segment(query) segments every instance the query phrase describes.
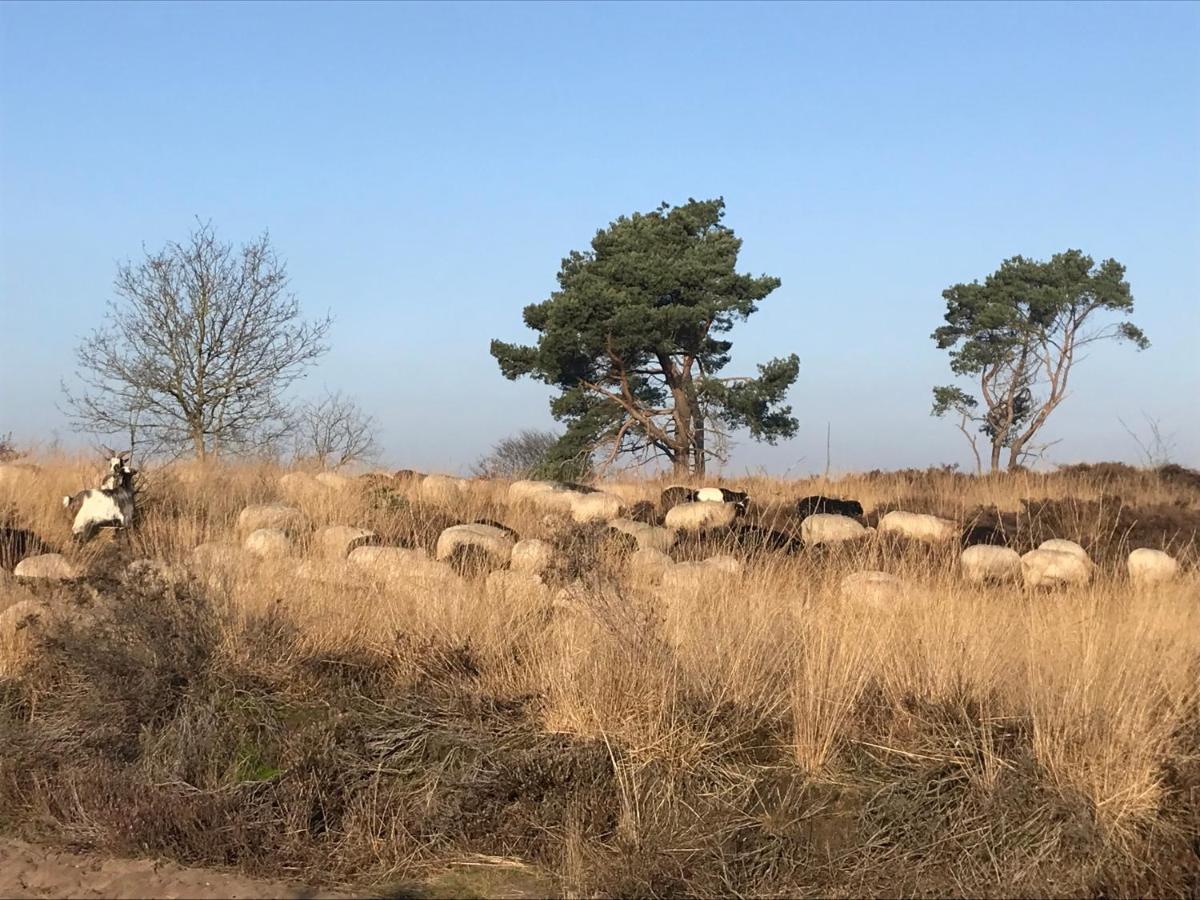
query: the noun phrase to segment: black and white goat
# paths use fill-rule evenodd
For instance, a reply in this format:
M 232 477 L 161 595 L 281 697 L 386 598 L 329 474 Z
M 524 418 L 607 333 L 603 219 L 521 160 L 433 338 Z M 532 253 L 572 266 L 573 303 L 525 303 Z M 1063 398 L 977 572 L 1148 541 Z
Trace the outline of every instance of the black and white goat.
M 75 539 L 84 542 L 91 539 L 99 528 L 107 526 L 126 527 L 132 525 L 134 516 L 134 476 L 137 472 L 131 466 L 131 450 L 119 453 L 109 450 L 108 470 L 97 489 L 90 489 L 63 498 L 63 505 L 75 513 L 72 532 Z

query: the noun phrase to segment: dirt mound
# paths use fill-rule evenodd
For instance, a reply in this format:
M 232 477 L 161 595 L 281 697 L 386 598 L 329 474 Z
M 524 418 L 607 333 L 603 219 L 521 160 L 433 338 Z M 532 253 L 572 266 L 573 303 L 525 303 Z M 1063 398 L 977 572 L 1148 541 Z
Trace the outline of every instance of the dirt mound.
M 0 896 L 11 898 L 140 898 L 147 897 L 228 898 L 232 900 L 248 900 L 252 898 L 308 898 L 349 896 L 303 888 L 276 881 L 260 881 L 218 871 L 185 867 L 157 860 L 110 858 L 33 845 L 18 840 L 0 840 Z

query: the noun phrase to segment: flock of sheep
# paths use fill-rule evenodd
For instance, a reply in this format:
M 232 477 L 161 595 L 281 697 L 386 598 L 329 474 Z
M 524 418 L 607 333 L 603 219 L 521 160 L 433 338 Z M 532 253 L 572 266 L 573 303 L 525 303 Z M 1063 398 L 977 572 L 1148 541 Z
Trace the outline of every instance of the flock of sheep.
M 857 501 L 817 496 L 797 501 L 800 539 L 754 527 L 744 520 L 750 500 L 747 494 L 725 488 L 669 487 L 661 493 L 659 503 L 633 502 L 615 491 L 574 484 L 523 479 L 507 486 L 505 498 L 509 507 L 526 506 L 541 514 L 547 524 L 571 522 L 620 539 L 627 548 L 630 576 L 668 591 L 744 574 L 745 561 L 725 552 L 697 561 L 676 561 L 669 555 L 678 542 L 692 536 L 712 539 L 719 548 L 723 534 L 734 540 L 751 532 L 765 546 L 794 550 L 867 542 L 880 533 L 932 545 L 952 545 L 963 533 L 958 523 L 931 515 L 900 511 L 887 512 L 872 529 L 862 523 L 863 509 Z M 384 546 L 372 531 L 347 524 L 312 529 L 300 506 L 276 502 L 244 507 L 237 520 L 237 542 L 206 543 L 195 548 L 190 559 L 196 571 L 211 571 L 248 559 L 294 560 L 296 577 L 332 581 L 347 572 L 426 587 L 460 577 L 470 562 L 476 571 L 488 571 L 489 588 L 544 587 L 544 577 L 560 552 L 551 541 L 521 537 L 509 527 L 493 521 L 466 522 L 443 529 L 431 555 L 422 549 Z M 1030 588 L 1087 584 L 1097 568 L 1080 544 L 1055 538 L 1022 555 L 1008 547 L 980 543 L 963 549 L 959 558 L 960 575 L 969 582 L 1022 582 Z M 329 491 L 367 487 L 406 492 L 426 505 L 454 509 L 477 482 L 440 475 L 423 476 L 407 470 L 391 475 L 369 475 L 356 479 L 334 473 L 290 473 L 279 478 L 280 493 L 295 498 L 315 489 Z M 843 596 L 879 603 L 891 602 L 905 587 L 898 577 L 881 571 L 859 571 L 846 576 L 840 585 Z M 1134 549 L 1127 558 L 1128 579 L 1139 584 L 1161 583 L 1179 577 L 1179 562 L 1159 549 Z M 122 471 L 128 471 L 128 457 L 113 455 L 110 472 L 99 490 L 77 495 L 75 533 L 94 530 L 92 520 L 81 523 L 88 509 L 108 510 L 106 492 L 120 485 Z M 67 579 L 79 576 L 76 567 L 60 554 L 40 554 L 21 560 L 12 573 L 19 578 Z M 105 524 L 124 525 L 126 514 Z

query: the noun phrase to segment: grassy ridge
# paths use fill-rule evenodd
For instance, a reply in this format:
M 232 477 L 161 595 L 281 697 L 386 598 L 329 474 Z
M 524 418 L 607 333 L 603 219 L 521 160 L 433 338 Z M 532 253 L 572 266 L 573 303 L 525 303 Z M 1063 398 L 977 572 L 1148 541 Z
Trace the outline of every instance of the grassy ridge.
M 829 483 L 746 479 L 760 525 L 788 531 L 787 501 L 821 491 L 859 499 L 868 510 L 903 508 L 1004 525 L 1018 544 L 1053 535 L 1081 540 L 1101 565 L 1090 588 L 1029 596 L 1017 586 L 971 587 L 955 575 L 955 553 L 880 541 L 848 552 L 783 556 L 725 547 L 750 559 L 747 577 L 666 598 L 625 574 L 621 552 L 585 528 L 563 528 L 503 502 L 503 484 L 479 483 L 455 510 L 424 506 L 412 489 L 324 491 L 295 499 L 313 523 L 366 524 L 391 543 L 428 547 L 445 525 L 486 517 L 555 543 L 567 559 L 550 577 L 570 602 L 553 607 L 540 591 L 489 591 L 482 579 L 465 579 L 440 592 L 294 577 L 294 561 L 246 562 L 205 578 L 102 575 L 116 555 L 183 562 L 199 542 L 229 540 L 241 507 L 278 497 L 277 469 L 241 465 L 197 479 L 186 471 L 147 473 L 145 515 L 126 546 L 84 550 L 95 574 L 79 584 L 34 590 L 54 611 L 0 644 L 0 819 L 8 830 L 124 854 L 152 853 L 264 875 L 366 886 L 421 883 L 425 892 L 593 895 L 1195 895 L 1200 888 L 1200 602 L 1196 574 L 1200 489 L 1184 475 L 1104 468 L 972 479 L 945 472 L 874 473 Z M 79 487 L 91 466 L 56 459 L 27 484 L 5 487 L 11 523 L 58 547 L 68 532 L 57 498 Z M 866 610 L 838 599 L 840 577 L 863 566 L 898 573 L 918 587 L 896 610 Z M 1135 591 L 1121 575 L 1121 555 L 1135 545 L 1162 546 L 1183 559 L 1185 579 L 1152 592 Z M 630 501 L 656 497 L 660 483 L 612 485 Z M 8 585 L 4 607 L 29 591 Z

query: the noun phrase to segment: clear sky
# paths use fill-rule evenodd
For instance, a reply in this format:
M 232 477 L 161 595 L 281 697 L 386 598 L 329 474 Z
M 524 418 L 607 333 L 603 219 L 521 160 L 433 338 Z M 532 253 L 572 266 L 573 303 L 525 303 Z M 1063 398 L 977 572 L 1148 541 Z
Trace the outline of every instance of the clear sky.
M 941 322 L 945 286 L 987 275 L 1008 255 L 1043 258 L 1070 247 L 1124 262 L 1151 349 L 1099 348 L 1079 367 L 1071 396 L 1050 422 L 1054 462 L 1138 457 L 1118 418 L 1143 427 L 1143 412 L 1174 436 L 1178 461 L 1200 465 L 1200 4 L 1164 4 L 481 4 L 37 4 L 0 3 L 0 428 L 23 440 L 75 440 L 56 406 L 79 338 L 100 322 L 117 262 L 186 235 L 197 217 L 211 220 L 224 238 L 241 242 L 268 228 L 306 311 L 334 314 L 333 350 L 299 390 L 345 389 L 381 421 L 387 463 L 447 471 L 464 467 L 505 433 L 550 423 L 544 385 L 504 381 L 488 351 L 489 338 L 527 339 L 520 310 L 551 292 L 560 259 L 621 213 L 723 194 L 729 223 L 744 239 L 740 268 L 783 279 L 755 317 L 736 331 L 732 374 L 794 350 L 802 360 L 792 397 L 801 435 L 774 448 L 740 442 L 729 469 L 800 473 L 823 469 L 828 421 L 837 471 L 967 461 L 966 443 L 950 423 L 929 417 L 931 385 L 948 381 L 946 359 L 928 337 Z

